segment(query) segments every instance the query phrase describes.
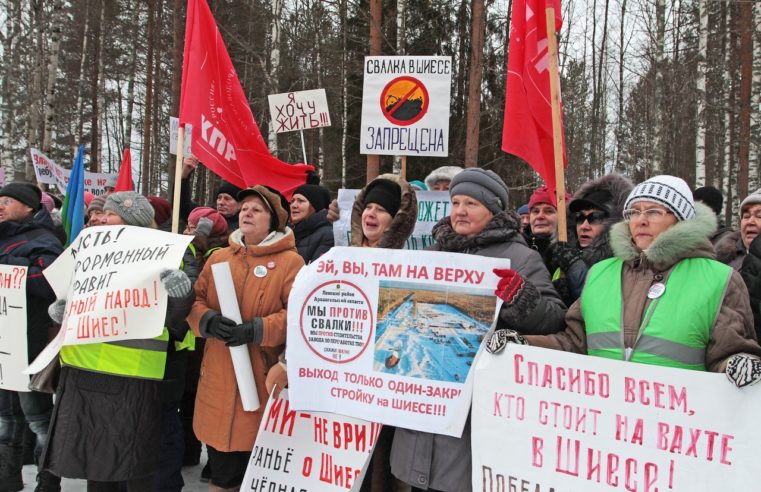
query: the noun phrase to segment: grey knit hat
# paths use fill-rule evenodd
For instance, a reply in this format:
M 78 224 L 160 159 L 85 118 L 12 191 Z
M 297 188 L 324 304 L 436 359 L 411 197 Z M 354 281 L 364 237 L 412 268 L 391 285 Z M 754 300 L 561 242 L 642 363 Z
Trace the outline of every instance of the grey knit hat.
M 635 186 L 625 202 L 624 209 L 630 209 L 633 204 L 642 201 L 651 201 L 662 205 L 670 210 L 676 217 L 679 221 L 691 219 L 695 216 L 694 200 L 691 190 L 685 181 L 678 177 L 667 175 L 660 175 L 651 178 Z
M 761 204 L 761 188 L 748 195 L 741 203 L 740 210 L 741 215 L 745 208 L 751 205 L 757 204 Z
M 451 181 L 459 173 L 464 169 L 458 166 L 442 166 L 436 169 L 435 169 L 425 177 L 425 184 L 428 190 L 432 190 L 437 181 Z
M 106 183 L 103 188 L 115 188 L 118 181 L 118 174 L 111 174 L 107 179 Z
M 126 224 L 135 226 L 146 227 L 151 226 L 153 222 L 155 212 L 149 200 L 136 192 L 131 191 L 113 193 L 107 197 L 103 210 L 112 210 L 123 219 Z
M 494 171 L 477 168 L 468 168 L 457 174 L 452 180 L 450 184 L 449 191 L 451 197 L 458 195 L 466 195 L 479 201 L 494 214 L 504 211 L 506 208 L 508 200 L 508 189 L 504 182 Z

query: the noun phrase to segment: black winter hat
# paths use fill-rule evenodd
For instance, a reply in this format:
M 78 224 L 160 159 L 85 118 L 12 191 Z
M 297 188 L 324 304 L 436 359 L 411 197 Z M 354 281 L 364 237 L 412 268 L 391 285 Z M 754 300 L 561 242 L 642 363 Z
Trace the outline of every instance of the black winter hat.
M 218 189 L 215 197 L 223 193 L 229 194 L 232 197 L 237 199 L 237 195 L 242 190 L 236 186 L 224 180 Z
M 365 190 L 364 207 L 371 203 L 375 203 L 383 207 L 392 217 L 396 215 L 401 205 L 401 187 L 395 182 L 385 179 L 376 179 L 368 185 Z
M 326 209 L 329 205 L 331 200 L 330 194 L 328 190 L 322 186 L 310 184 L 304 184 L 294 190 L 293 194 L 300 194 L 305 197 L 316 212 Z
M 723 195 L 719 190 L 711 186 L 705 186 L 695 190 L 693 193 L 693 197 L 695 201 L 699 201 L 710 207 L 717 216 L 721 215 L 723 204 Z
M 41 205 L 41 189 L 34 184 L 26 182 L 16 181 L 6 184 L 0 191 L 0 196 L 5 196 L 13 198 L 32 208 L 35 212 L 39 210 Z
M 610 191 L 603 189 L 595 189 L 575 199 L 570 203 L 569 208 L 571 212 L 576 213 L 588 209 L 597 209 L 610 214 L 611 210 L 611 204 L 613 197 Z

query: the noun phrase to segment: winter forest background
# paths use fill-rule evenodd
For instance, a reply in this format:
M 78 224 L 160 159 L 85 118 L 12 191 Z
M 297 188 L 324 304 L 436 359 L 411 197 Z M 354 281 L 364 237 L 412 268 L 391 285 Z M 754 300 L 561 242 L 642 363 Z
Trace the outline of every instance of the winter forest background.
M 567 187 L 573 192 L 582 182 L 615 169 L 636 181 L 660 173 L 677 174 L 693 185 L 713 184 L 728 197 L 727 220 L 736 216 L 738 199 L 761 185 L 761 0 L 566 0 L 562 2 L 564 24 L 558 36 L 568 164 Z M 523 204 L 540 180 L 526 164 L 500 151 L 511 0 L 208 0 L 256 118 L 273 154 L 288 162 L 302 162 L 299 133 L 270 134 L 267 94 L 324 87 L 330 104 L 332 127 L 304 132 L 308 162 L 321 170 L 327 188 L 360 187 L 365 183 L 367 157 L 358 153 L 364 55 L 374 53 L 453 56 L 449 158 L 408 158 L 408 179 L 420 179 L 437 166 L 472 164 L 497 171 L 511 187 L 511 207 Z M 8 179 L 34 179 L 28 149 L 35 146 L 68 168 L 77 144 L 86 143 L 90 171 L 115 172 L 125 146 L 132 148 L 134 175 L 143 194 L 167 196 L 175 157 L 168 154 L 169 115 L 178 115 L 186 0 L 0 0 L 0 157 Z M 197 196 L 208 197 L 218 178 L 201 171 L 194 180 Z M 381 172 L 393 169 L 393 157 L 380 158 Z M 371 37 L 371 24 L 380 28 Z

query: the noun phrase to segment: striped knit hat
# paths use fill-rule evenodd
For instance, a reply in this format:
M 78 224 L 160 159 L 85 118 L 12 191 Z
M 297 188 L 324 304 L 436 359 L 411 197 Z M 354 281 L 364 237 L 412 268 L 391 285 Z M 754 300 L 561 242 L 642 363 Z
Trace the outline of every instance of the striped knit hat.
M 629 209 L 634 204 L 641 201 L 651 201 L 664 206 L 674 213 L 676 217 L 679 221 L 691 219 L 695 216 L 694 200 L 691 190 L 685 181 L 678 177 L 667 175 L 660 175 L 649 179 L 635 186 L 626 201 L 624 208 Z

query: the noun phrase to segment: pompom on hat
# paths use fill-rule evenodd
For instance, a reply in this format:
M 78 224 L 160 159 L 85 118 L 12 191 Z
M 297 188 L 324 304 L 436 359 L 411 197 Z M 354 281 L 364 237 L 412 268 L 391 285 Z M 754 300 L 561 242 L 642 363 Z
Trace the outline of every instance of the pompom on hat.
M 633 204 L 643 201 L 649 201 L 657 203 L 671 210 L 679 221 L 688 220 L 695 216 L 695 211 L 693 195 L 689 187 L 685 181 L 680 178 L 669 175 L 660 175 L 651 178 L 635 186 L 625 202 L 624 209 L 630 209 Z

